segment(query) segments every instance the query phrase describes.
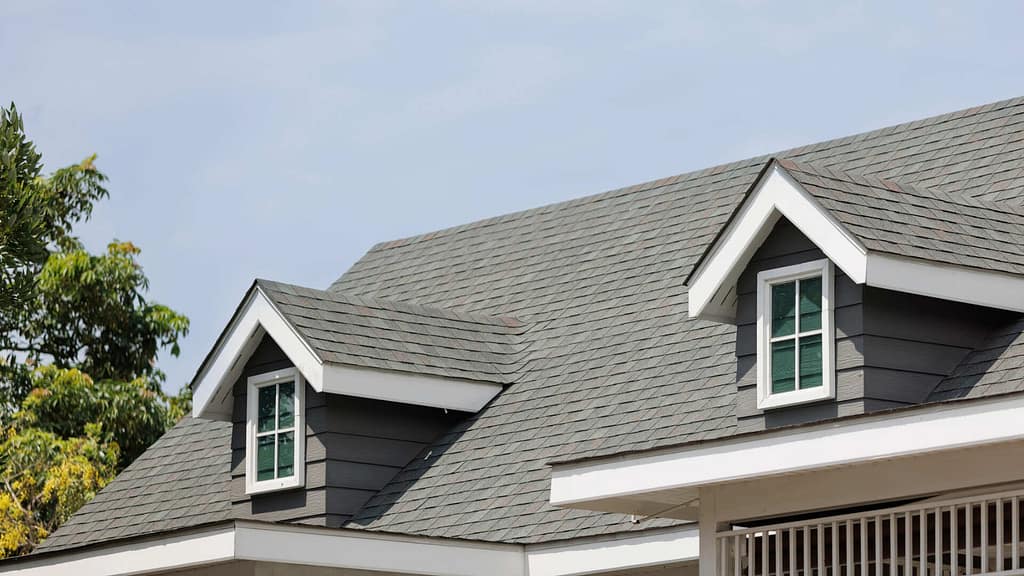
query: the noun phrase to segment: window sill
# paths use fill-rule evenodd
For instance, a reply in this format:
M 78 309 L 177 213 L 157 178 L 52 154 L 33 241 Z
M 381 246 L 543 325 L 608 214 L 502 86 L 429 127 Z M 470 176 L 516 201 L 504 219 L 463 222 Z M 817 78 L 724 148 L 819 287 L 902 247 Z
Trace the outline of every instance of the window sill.
M 270 480 L 253 483 L 246 482 L 246 495 L 254 495 L 280 491 L 303 487 L 303 482 L 302 483 L 297 476 L 289 478 L 276 480 Z
M 834 394 L 825 386 L 808 389 L 771 395 L 758 399 L 757 408 L 763 410 L 795 406 L 834 398 Z

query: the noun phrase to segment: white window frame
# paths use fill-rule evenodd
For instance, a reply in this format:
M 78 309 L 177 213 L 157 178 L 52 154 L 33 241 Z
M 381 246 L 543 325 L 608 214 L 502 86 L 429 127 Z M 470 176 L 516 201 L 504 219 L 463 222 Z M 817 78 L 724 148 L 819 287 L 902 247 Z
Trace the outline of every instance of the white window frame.
M 819 401 L 835 397 L 835 389 L 834 276 L 833 265 L 829 259 L 813 261 L 759 272 L 757 276 L 757 409 L 768 409 Z M 822 336 L 822 386 L 772 394 L 771 389 L 771 321 L 772 313 L 771 286 L 817 276 L 822 278 L 821 332 Z M 796 309 L 796 330 L 798 335 L 810 335 L 815 331 L 799 332 L 799 308 Z M 799 346 L 797 346 L 795 370 L 799 373 Z
M 288 489 L 304 486 L 305 460 L 304 390 L 305 382 L 297 368 L 293 367 L 254 375 L 247 379 L 246 459 L 246 494 L 256 494 Z M 295 385 L 294 419 L 295 459 L 294 468 L 295 472 L 291 477 L 257 481 L 257 468 L 256 447 L 258 412 L 258 390 L 262 387 L 284 383 L 292 380 Z M 276 440 L 275 442 L 275 463 L 276 461 Z

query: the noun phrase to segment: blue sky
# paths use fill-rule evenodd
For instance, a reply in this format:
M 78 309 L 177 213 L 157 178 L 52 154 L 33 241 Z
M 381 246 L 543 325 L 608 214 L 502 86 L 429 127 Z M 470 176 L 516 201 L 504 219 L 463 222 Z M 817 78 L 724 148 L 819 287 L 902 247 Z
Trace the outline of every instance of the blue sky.
M 584 195 L 737 159 L 1024 94 L 1023 3 L 1006 2 L 637 2 L 510 0 L 437 2 L 64 2 L 7 0 L 0 5 L 0 102 L 16 101 L 50 169 L 96 152 L 112 192 L 78 233 L 96 251 L 114 238 L 136 242 L 152 285 L 150 297 L 187 314 L 193 323 L 180 358 L 160 357 L 172 391 L 189 380 L 254 276 L 324 288 L 375 243 Z

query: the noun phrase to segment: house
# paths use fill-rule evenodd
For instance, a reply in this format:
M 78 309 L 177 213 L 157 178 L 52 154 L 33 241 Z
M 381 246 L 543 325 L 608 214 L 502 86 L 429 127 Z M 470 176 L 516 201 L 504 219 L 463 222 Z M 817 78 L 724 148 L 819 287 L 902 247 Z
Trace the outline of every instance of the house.
M 172 429 L 30 556 L 0 563 L 4 574 L 242 576 L 411 574 L 445 576 L 685 575 L 690 576 L 931 576 L 1023 574 L 1024 460 L 1024 102 L 1023 97 L 378 245 L 325 291 L 256 280 L 196 374 L 194 415 Z

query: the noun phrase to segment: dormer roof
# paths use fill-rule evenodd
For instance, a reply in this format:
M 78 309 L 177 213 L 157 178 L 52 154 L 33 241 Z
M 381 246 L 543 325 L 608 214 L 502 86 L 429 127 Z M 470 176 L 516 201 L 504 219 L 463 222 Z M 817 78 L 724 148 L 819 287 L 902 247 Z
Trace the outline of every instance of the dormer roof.
M 1024 313 L 1024 209 L 1019 205 L 979 200 L 962 195 L 902 184 L 875 176 L 868 176 L 786 159 L 769 159 L 740 203 L 692 269 L 687 283 L 690 287 L 689 312 L 691 316 L 731 323 L 735 315 L 735 281 L 780 217 L 786 217 L 856 283 Z
M 271 336 L 316 391 L 325 392 L 475 412 L 498 393 L 503 385 L 509 384 L 521 360 L 521 337 L 529 325 L 515 318 L 459 312 L 428 306 L 306 288 L 267 280 L 256 280 L 192 382 L 195 417 L 230 419 L 231 388 L 264 334 Z

